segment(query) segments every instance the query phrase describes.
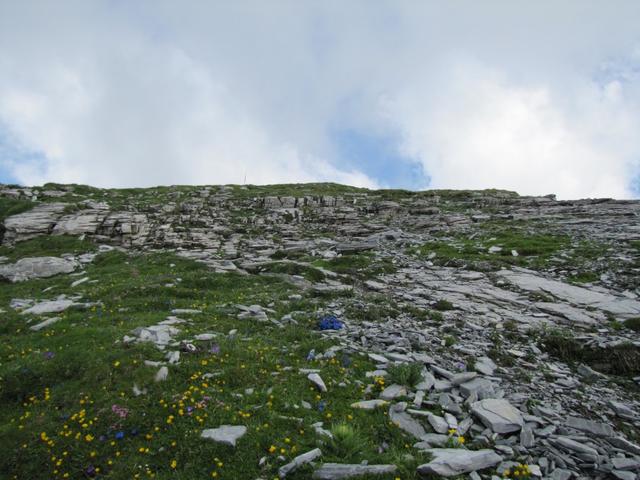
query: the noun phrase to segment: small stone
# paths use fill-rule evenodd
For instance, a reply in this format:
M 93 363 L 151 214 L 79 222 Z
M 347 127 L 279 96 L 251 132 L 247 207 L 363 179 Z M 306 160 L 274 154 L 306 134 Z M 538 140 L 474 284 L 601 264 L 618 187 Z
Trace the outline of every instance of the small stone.
M 608 442 L 616 447 L 638 456 L 640 456 L 640 445 L 634 443 L 624 438 L 620 437 L 611 438 L 607 439 Z
M 609 404 L 616 414 L 622 418 L 629 420 L 633 420 L 639 416 L 631 407 L 624 403 L 611 400 Z
M 445 419 L 439 416 L 434 415 L 430 413 L 427 418 L 428 421 L 436 433 L 444 434 L 448 432 L 449 427 Z
M 421 439 L 426 433 L 424 427 L 416 420 L 407 413 L 402 410 L 407 405 L 397 404 L 391 406 L 389 410 L 389 419 L 401 429 L 418 439 Z
M 457 430 L 458 428 L 458 422 L 455 416 L 447 412 L 444 413 L 444 418 L 448 425 L 449 429 L 452 429 Z
M 611 470 L 611 475 L 618 479 L 623 480 L 637 480 L 637 475 L 634 473 L 629 471 L 615 470 Z
M 384 400 L 392 400 L 407 395 L 407 389 L 403 386 L 396 384 L 392 384 L 384 389 L 380 394 L 380 398 Z
M 166 366 L 162 366 L 157 372 L 154 378 L 155 382 L 160 382 L 164 381 L 168 378 L 168 374 L 169 372 L 167 367 Z
M 283 466 L 278 470 L 278 474 L 281 479 L 286 477 L 290 473 L 296 470 L 302 466 L 311 462 L 320 457 L 323 454 L 319 448 L 314 449 L 296 457 L 289 463 Z
M 327 388 L 323 380 L 318 373 L 311 373 L 306 376 L 316 387 L 320 392 L 327 392 Z
M 385 406 L 388 402 L 384 400 L 378 399 L 374 399 L 372 400 L 367 400 L 356 402 L 350 405 L 353 408 L 357 408 L 367 410 L 373 410 L 380 407 Z
M 615 469 L 620 470 L 635 470 L 640 468 L 640 459 L 625 458 L 615 457 L 612 459 L 612 463 Z
M 193 309 L 183 309 L 179 308 L 177 309 L 172 309 L 171 312 L 172 315 L 191 314 L 199 314 L 203 312 L 201 310 Z
M 485 449 L 473 451 L 462 449 L 442 449 L 438 448 L 425 450 L 425 452 L 432 455 L 433 459 L 428 463 L 419 466 L 417 470 L 422 475 L 438 475 L 446 477 L 455 476 L 474 471 L 492 467 L 496 465 L 502 461 L 502 457 L 498 455 L 492 450 Z
M 549 440 L 549 441 L 556 446 L 561 447 L 566 450 L 572 451 L 577 453 L 581 453 L 591 455 L 598 456 L 598 451 L 591 447 L 566 437 L 560 437 Z
M 598 437 L 613 437 L 615 433 L 614 429 L 609 425 L 577 417 L 568 417 L 565 423 L 568 427 L 591 434 Z
M 147 393 L 147 389 L 141 389 L 135 384 L 134 383 L 132 390 L 135 396 L 139 396 L 144 395 Z
M 88 281 L 89 281 L 89 277 L 85 277 L 83 278 L 72 282 L 71 287 L 72 288 L 74 288 Z
M 381 355 L 373 353 L 369 353 L 368 355 L 370 359 L 377 363 L 381 364 L 385 364 L 388 363 L 388 359 L 385 357 Z
M 195 340 L 200 341 L 209 341 L 214 339 L 217 338 L 217 334 L 213 333 L 202 333 L 204 334 L 199 334 L 194 337 Z
M 520 445 L 525 448 L 532 448 L 535 444 L 535 438 L 532 429 L 528 426 L 524 426 L 520 433 Z
M 216 442 L 235 447 L 237 440 L 244 436 L 247 430 L 246 426 L 239 426 L 223 425 L 214 429 L 205 429 L 201 434 L 202 438 L 210 439 Z
M 477 359 L 474 365 L 474 369 L 480 373 L 489 376 L 493 375 L 495 370 L 497 369 L 497 365 L 493 361 L 491 358 L 484 356 L 486 357 L 481 357 Z
M 166 357 L 169 364 L 176 364 L 179 362 L 180 358 L 180 352 L 178 351 L 172 351 L 167 353 Z
M 472 404 L 472 413 L 478 417 L 485 425 L 490 428 L 496 433 L 507 433 L 519 431 L 524 424 L 522 414 L 506 400 L 502 399 L 486 399 Z
M 454 375 L 450 380 L 453 385 L 456 386 L 470 381 L 477 377 L 477 372 L 462 372 L 464 373 L 459 373 Z
M 61 320 L 61 318 L 59 317 L 55 317 L 53 318 L 49 318 L 35 325 L 28 327 L 33 331 L 38 331 L 47 327 Z
M 430 449 L 436 447 L 444 447 L 450 438 L 448 435 L 428 433 L 423 436 L 420 442 L 414 444 L 414 448 L 421 450 Z
M 550 478 L 552 480 L 569 480 L 572 476 L 572 472 L 568 470 L 561 468 L 557 468 L 551 473 Z
M 52 313 L 59 313 L 66 310 L 71 307 L 79 304 L 72 300 L 62 298 L 57 300 L 45 301 L 40 302 L 29 308 L 24 310 L 19 314 L 23 315 L 40 315 Z
M 312 478 L 316 480 L 336 480 L 345 479 L 367 475 L 387 475 L 395 473 L 398 468 L 394 465 L 373 465 L 325 463 L 317 470 L 313 474 Z
M 491 381 L 484 378 L 475 378 L 470 381 L 462 384 L 459 386 L 461 395 L 466 398 L 471 396 L 474 392 L 479 399 L 493 398 L 495 395 L 494 385 Z

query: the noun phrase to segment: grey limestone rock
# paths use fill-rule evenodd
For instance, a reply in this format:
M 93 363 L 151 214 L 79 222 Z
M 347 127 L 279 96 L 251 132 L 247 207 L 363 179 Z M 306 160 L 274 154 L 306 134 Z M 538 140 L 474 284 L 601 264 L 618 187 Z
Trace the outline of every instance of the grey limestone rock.
M 387 475 L 395 473 L 398 468 L 394 465 L 373 465 L 351 464 L 326 463 L 314 472 L 312 478 L 316 480 L 336 480 L 352 478 L 367 475 L 373 476 L 376 475 Z
M 598 437 L 613 437 L 615 433 L 614 429 L 610 425 L 577 417 L 568 417 L 565 423 L 565 425 L 574 429 L 585 432 Z
M 0 278 L 4 278 L 13 283 L 26 281 L 36 278 L 45 278 L 64 273 L 71 273 L 78 267 L 78 263 L 74 260 L 64 258 L 52 257 L 29 257 L 18 260 L 16 263 L 0 265 Z
M 244 426 L 238 426 L 224 425 L 213 429 L 206 429 L 201 432 L 201 438 L 210 439 L 216 442 L 235 447 L 238 440 L 246 434 L 247 428 Z
M 296 457 L 289 463 L 279 468 L 278 474 L 281 479 L 286 477 L 290 473 L 296 470 L 302 466 L 312 462 L 321 456 L 323 454 L 319 448 L 314 449 Z
M 35 325 L 28 327 L 33 331 L 38 331 L 47 327 L 61 320 L 61 318 L 57 317 L 53 317 L 55 318 L 49 318 Z
M 320 392 L 327 392 L 327 388 L 323 380 L 318 373 L 308 373 L 307 377 L 314 385 Z
M 380 398 L 387 401 L 395 399 L 399 397 L 406 396 L 407 394 L 407 390 L 404 386 L 393 384 L 384 389 L 380 394 Z
M 492 467 L 501 462 L 503 458 L 492 450 L 485 449 L 473 451 L 457 448 L 453 449 L 449 448 L 441 449 L 428 449 L 424 451 L 434 456 L 431 462 L 418 466 L 418 472 L 423 475 L 438 475 L 446 477 L 455 476 L 470 472 Z
M 520 430 L 524 424 L 524 421 L 521 412 L 511 405 L 507 400 L 501 399 L 486 399 L 472 404 L 472 413 L 478 417 L 485 425 L 497 433 L 503 433 L 516 432 Z
M 387 401 L 379 399 L 375 399 L 371 400 L 365 400 L 353 403 L 351 405 L 352 408 L 357 408 L 367 410 L 373 410 L 380 407 L 387 405 Z
M 392 405 L 389 410 L 389 419 L 402 430 L 420 440 L 426 433 L 423 425 L 403 410 L 401 404 L 396 405 Z

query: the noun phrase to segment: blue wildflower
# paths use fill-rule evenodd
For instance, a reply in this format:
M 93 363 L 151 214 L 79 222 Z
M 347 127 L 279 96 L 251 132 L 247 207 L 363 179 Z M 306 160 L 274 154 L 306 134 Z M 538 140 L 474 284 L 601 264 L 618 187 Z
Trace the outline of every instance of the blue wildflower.
M 336 317 L 332 315 L 324 317 L 320 319 L 318 326 L 319 330 L 339 330 L 344 327 L 344 323 L 342 322 Z

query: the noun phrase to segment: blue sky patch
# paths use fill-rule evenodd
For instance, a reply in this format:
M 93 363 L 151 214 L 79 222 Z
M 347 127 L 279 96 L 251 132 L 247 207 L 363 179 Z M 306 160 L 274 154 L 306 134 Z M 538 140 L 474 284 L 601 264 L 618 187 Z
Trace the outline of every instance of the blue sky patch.
M 353 129 L 332 130 L 330 137 L 336 152 L 339 168 L 348 170 L 352 169 L 361 171 L 379 183 L 382 187 L 388 186 L 413 190 L 424 189 L 429 185 L 430 179 L 423 169 L 421 164 L 410 158 L 402 156 L 398 151 L 398 138 L 393 135 L 378 135 Z
M 0 123 L 0 182 L 5 184 L 20 183 L 13 173 L 15 165 L 22 164 L 29 164 L 44 170 L 46 166 L 46 157 L 41 153 L 24 148 Z

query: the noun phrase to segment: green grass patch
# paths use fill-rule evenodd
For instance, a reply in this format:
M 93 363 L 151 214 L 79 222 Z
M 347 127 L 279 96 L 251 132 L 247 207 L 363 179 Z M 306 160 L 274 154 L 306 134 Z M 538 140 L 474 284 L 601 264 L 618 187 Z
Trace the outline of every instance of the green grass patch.
M 325 453 L 322 461 L 366 460 L 372 463 L 397 463 L 404 479 L 416 478 L 415 465 L 425 457 L 411 450 L 411 442 L 399 428 L 389 424 L 384 412 L 356 411 L 349 406 L 362 398 L 362 383 L 372 382 L 364 374 L 375 367 L 366 357 L 339 354 L 330 360 L 306 360 L 311 348 L 321 353 L 333 344 L 315 332 L 316 311 L 327 306 L 323 298 L 288 299 L 299 290 L 276 278 L 256 275 L 214 274 L 201 264 L 165 253 L 129 255 L 114 251 L 100 255 L 85 270 L 94 283 L 87 282 L 70 291 L 71 276 L 62 276 L 4 285 L 0 292 L 0 307 L 7 311 L 0 325 L 0 400 L 4 407 L 0 413 L 0 447 L 5 453 L 0 460 L 0 476 L 37 479 L 132 478 L 183 479 L 202 478 L 273 478 L 282 464 L 276 459 L 281 454 L 288 460 L 319 445 Z M 157 368 L 145 365 L 145 360 L 163 361 L 166 353 L 147 343 L 123 344 L 122 339 L 137 327 L 153 325 L 166 318 L 174 308 L 197 308 L 203 313 L 183 316 L 189 322 L 180 325 L 176 340 L 193 338 L 197 333 L 216 332 L 215 340 L 197 343 L 196 352 L 183 352 L 179 364 L 169 366 L 169 378 L 160 384 L 153 381 Z M 12 298 L 53 298 L 62 293 L 80 293 L 85 301 L 102 302 L 92 309 L 61 312 L 59 323 L 37 333 L 28 329 L 29 320 L 8 306 Z M 308 313 L 297 317 L 299 324 L 278 328 L 271 324 L 238 319 L 235 304 L 260 304 L 276 311 L 268 315 L 278 319 L 294 310 Z M 235 449 L 199 438 L 202 430 L 224 424 L 245 425 L 248 430 Z M 330 391 L 320 394 L 298 368 L 318 368 Z M 327 430 L 338 432 L 339 443 L 332 448 L 310 426 L 321 420 Z M 291 475 L 292 479 L 310 478 L 308 469 Z M 26 251 L 40 253 L 33 243 L 24 242 Z M 48 252 L 68 250 L 72 244 L 64 243 Z M 147 394 L 135 396 L 134 384 Z M 257 464 L 263 456 L 268 459 L 262 468 Z M 231 329 L 239 331 L 232 338 L 226 335 Z M 312 407 L 302 408 L 303 401 Z
M 636 318 L 634 318 L 624 321 L 624 326 L 629 329 L 638 332 L 640 332 L 640 317 Z
M 391 259 L 379 257 L 372 253 L 368 252 L 362 253 L 346 254 L 327 260 L 318 260 L 314 262 L 314 265 L 322 267 L 345 276 L 352 279 L 364 280 L 373 278 L 378 275 L 393 273 L 397 271 L 397 267 L 392 263 Z
M 410 363 L 406 364 L 402 364 L 394 365 L 388 368 L 388 374 L 385 381 L 390 384 L 397 384 L 412 387 L 421 381 L 422 377 L 422 372 L 423 366 L 418 363 Z
M 0 246 L 0 256 L 6 256 L 11 260 L 15 260 L 26 257 L 41 256 L 59 256 L 66 253 L 73 254 L 80 254 L 94 251 L 98 248 L 91 241 L 85 240 L 81 240 L 77 237 L 63 235 L 59 236 L 49 235 L 42 235 L 26 241 L 16 243 L 14 246 Z
M 25 212 L 32 209 L 37 203 L 33 202 L 29 200 L 9 198 L 7 197 L 0 197 L 0 222 L 4 221 L 7 217 L 21 213 Z
M 460 266 L 465 265 L 474 270 L 496 270 L 503 267 L 516 266 L 531 268 L 542 268 L 547 266 L 554 260 L 554 256 L 570 247 L 569 236 L 539 233 L 531 233 L 524 227 L 520 226 L 512 228 L 490 225 L 483 229 L 481 235 L 471 238 L 462 235 L 446 239 L 439 239 L 428 242 L 423 245 L 409 249 L 409 253 L 428 259 L 439 265 Z M 488 252 L 491 247 L 500 247 L 500 251 L 493 253 Z M 512 255 L 512 251 L 517 252 L 517 256 Z
M 547 352 L 568 363 L 585 363 L 597 370 L 614 375 L 633 376 L 640 373 L 640 348 L 630 342 L 607 348 L 587 347 L 575 339 L 570 331 L 558 329 L 542 332 L 539 341 L 540 346 Z
M 325 278 L 324 273 L 316 268 L 315 267 L 293 262 L 274 262 L 260 266 L 260 270 L 263 272 L 277 273 L 302 276 L 312 282 L 322 282 Z

